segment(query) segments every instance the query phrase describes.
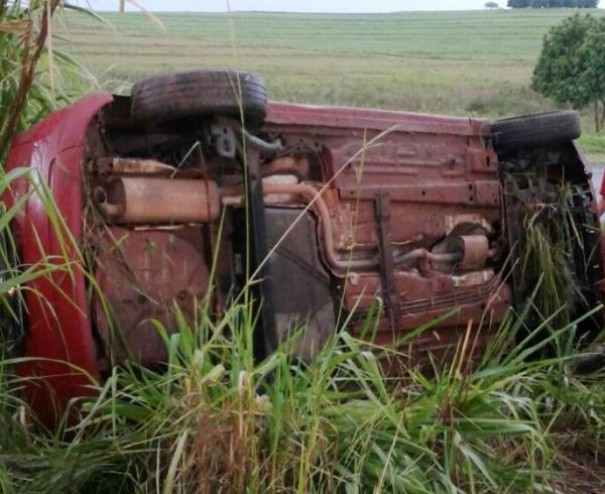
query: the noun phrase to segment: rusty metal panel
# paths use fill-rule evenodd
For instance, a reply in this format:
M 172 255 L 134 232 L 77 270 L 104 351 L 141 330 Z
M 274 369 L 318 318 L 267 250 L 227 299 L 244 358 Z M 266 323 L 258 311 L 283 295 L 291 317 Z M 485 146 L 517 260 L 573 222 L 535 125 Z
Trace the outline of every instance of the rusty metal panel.
M 486 224 L 490 225 L 500 218 L 500 210 L 493 208 L 462 206 L 454 206 L 446 207 L 441 204 L 413 204 L 392 200 L 391 204 L 392 224 L 392 242 L 402 248 L 428 247 L 447 235 L 452 226 L 452 221 L 462 221 L 466 218 L 475 218 L 476 224 Z M 372 203 L 368 201 L 353 202 L 348 200 L 331 209 L 335 246 L 344 253 L 354 250 L 366 250 L 375 248 L 377 244 L 376 229 Z
M 445 309 L 474 302 L 485 301 L 503 284 L 491 269 L 483 270 L 455 276 L 436 272 L 431 276 L 424 276 L 416 272 L 400 271 L 395 272 L 395 284 L 398 295 L 398 300 L 402 313 L 419 313 L 431 309 Z M 346 284 L 344 303 L 345 308 L 350 311 L 368 309 L 376 300 L 376 296 L 382 292 L 380 277 L 373 273 L 350 275 Z
M 489 121 L 485 119 L 472 119 L 461 117 L 450 117 L 404 112 L 358 108 L 350 108 L 293 104 L 272 101 L 269 104 L 265 121 L 267 126 L 279 126 L 283 131 L 289 126 L 302 126 L 320 128 L 335 128 L 387 130 L 400 127 L 412 132 L 437 133 L 446 133 L 463 136 L 489 135 Z
M 277 331 L 281 343 L 293 334 L 297 337 L 292 341 L 294 354 L 304 359 L 312 357 L 335 331 L 336 321 L 334 300 L 331 291 L 332 280 L 329 273 L 320 262 L 315 220 L 301 209 L 267 208 L 268 247 L 276 249 L 270 259 L 271 271 L 275 288 L 274 297 Z M 295 226 L 285 235 L 291 225 Z
M 486 121 L 373 110 L 331 108 L 271 103 L 265 128 L 269 132 L 278 132 L 288 146 L 311 140 L 320 158 L 322 180 L 330 182 L 330 187 L 337 195 L 332 198 L 325 194 L 333 225 L 334 243 L 344 256 L 352 251 L 367 251 L 377 248 L 376 221 L 373 201 L 377 194 L 384 192 L 390 196 L 392 221 L 392 240 L 397 245 L 412 248 L 429 246 L 447 234 L 448 225 L 445 210 L 450 218 L 473 213 L 481 218 L 480 223 L 492 224 L 500 219 L 500 185 L 497 173 L 497 156 L 488 144 L 489 134 Z
M 401 318 L 401 325 L 397 331 L 392 330 L 387 319 L 383 318 L 379 321 L 375 333 L 363 335 L 375 344 L 392 346 L 396 342 L 405 341 L 407 332 L 414 330 L 424 324 L 429 324 L 437 318 L 442 317 L 451 311 L 452 315 L 431 326 L 419 336 L 407 341 L 406 347 L 398 346 L 403 351 L 407 351 L 417 357 L 421 357 L 429 352 L 437 355 L 445 350 L 455 348 L 468 329 L 472 332 L 471 339 L 475 339 L 478 334 L 485 337 L 477 343 L 478 350 L 483 350 L 489 340 L 489 336 L 498 328 L 508 312 L 512 297 L 508 285 L 500 284 L 489 295 L 477 300 L 459 304 L 439 307 L 428 307 L 416 312 L 403 312 Z M 353 333 L 362 335 L 361 331 L 362 325 L 358 323 L 353 325 Z
M 428 204 L 484 206 L 491 208 L 500 208 L 500 185 L 498 181 L 487 181 L 463 181 L 451 183 L 443 181 L 435 182 L 420 182 L 414 185 L 410 184 L 401 185 L 397 181 L 382 185 L 375 185 L 367 184 L 351 186 L 346 185 L 339 188 L 342 198 L 351 200 L 360 199 L 372 199 L 378 191 L 388 192 L 390 197 L 395 201 L 411 203 Z
M 129 354 L 146 365 L 156 365 L 166 360 L 166 350 L 151 320 L 156 320 L 170 334 L 179 330 L 175 314 L 178 306 L 188 324 L 194 324 L 196 302 L 204 297 L 208 284 L 208 270 L 204 260 L 204 252 L 201 230 L 196 227 L 184 227 L 170 230 L 152 229 L 135 230 L 112 226 L 100 239 L 95 276 L 101 293 L 108 306 L 111 317 L 107 316 L 100 298 L 95 301 L 97 329 L 113 362 L 123 362 Z

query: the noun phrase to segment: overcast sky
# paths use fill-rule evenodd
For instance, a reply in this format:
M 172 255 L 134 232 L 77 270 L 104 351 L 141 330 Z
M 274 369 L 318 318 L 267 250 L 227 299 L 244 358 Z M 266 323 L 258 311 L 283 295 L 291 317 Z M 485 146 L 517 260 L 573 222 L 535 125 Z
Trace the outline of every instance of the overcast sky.
M 486 0 L 137 0 L 135 1 L 151 11 L 204 11 L 225 12 L 229 1 L 232 10 L 288 11 L 293 12 L 389 12 L 405 10 L 470 10 L 483 8 Z M 95 10 L 116 10 L 119 0 L 80 0 L 80 4 L 90 3 Z M 497 2 L 504 6 L 507 0 L 501 0 Z

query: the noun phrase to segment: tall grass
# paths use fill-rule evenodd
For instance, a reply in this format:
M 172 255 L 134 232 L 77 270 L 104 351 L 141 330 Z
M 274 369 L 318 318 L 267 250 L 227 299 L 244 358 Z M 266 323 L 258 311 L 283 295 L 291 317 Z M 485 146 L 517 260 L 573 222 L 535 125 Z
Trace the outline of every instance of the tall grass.
M 0 160 L 4 159 L 14 135 L 35 123 L 52 110 L 68 103 L 76 96 L 95 85 L 94 77 L 82 66 L 62 51 L 52 49 L 52 27 L 51 18 L 57 9 L 71 8 L 60 0 L 31 0 L 27 3 L 16 0 L 0 0 L 0 71 L 0 107 L 2 111 L 0 122 Z
M 4 163 L 12 141 L 19 132 L 36 122 L 54 108 L 70 101 L 77 89 L 87 87 L 92 79 L 85 75 L 85 71 L 64 54 L 52 50 L 48 41 L 51 31 L 51 18 L 56 9 L 64 6 L 59 0 L 32 0 L 28 2 L 0 0 L 0 122 L 0 196 L 4 195 L 14 182 L 27 183 L 27 191 L 10 205 L 0 204 L 0 455 L 4 456 L 9 448 L 35 441 L 28 428 L 33 417 L 20 397 L 19 388 L 13 375 L 14 357 L 22 340 L 23 323 L 22 298 L 25 292 L 32 289 L 28 284 L 39 277 L 49 277 L 58 272 L 68 272 L 74 267 L 63 257 L 48 257 L 33 265 L 21 265 L 15 254 L 17 250 L 10 225 L 33 195 L 60 231 L 62 223 L 46 186 L 23 162 L 24 167 L 5 172 Z M 8 462 L 0 461 L 0 492 L 18 492 L 13 483 L 14 472 Z
M 58 4 L 58 0 L 46 1 L 31 1 L 29 8 L 24 8 L 19 1 L 1 0 L 0 5 L 0 21 L 3 35 L 0 39 L 0 49 L 3 55 L 0 65 L 0 102 L 3 114 L 0 124 L 0 156 L 5 156 L 12 136 L 31 122 L 38 115 L 46 113 L 52 108 L 52 97 L 42 91 L 43 87 L 34 82 L 36 68 L 46 45 L 49 27 L 49 21 Z
M 503 324 L 485 355 L 471 364 L 462 344 L 451 366 L 436 367 L 432 377 L 411 368 L 398 380 L 385 379 L 380 369 L 383 359 L 404 358 L 398 351 L 386 349 L 377 353 L 344 331 L 334 337 L 312 361 L 302 364 L 291 357 L 287 344 L 264 361 L 255 364 L 250 339 L 252 315 L 247 306 L 232 306 L 218 323 L 201 311 L 195 328 L 187 326 L 182 317 L 179 333 L 168 336 L 159 325 L 170 355 L 164 369 L 148 370 L 134 364 L 113 371 L 95 399 L 82 404 L 87 414 L 81 423 L 46 435 L 20 429 L 27 441 L 17 441 L 0 455 L 1 462 L 10 469 L 14 492 L 151 493 L 203 493 L 226 492 L 275 493 L 300 492 L 503 493 L 555 492 L 558 444 L 598 454 L 605 410 L 605 398 L 600 380 L 580 380 L 566 372 L 565 356 L 528 363 L 527 357 L 547 342 L 502 351 L 522 324 L 510 320 Z M 554 333 L 551 338 L 573 331 L 573 324 Z

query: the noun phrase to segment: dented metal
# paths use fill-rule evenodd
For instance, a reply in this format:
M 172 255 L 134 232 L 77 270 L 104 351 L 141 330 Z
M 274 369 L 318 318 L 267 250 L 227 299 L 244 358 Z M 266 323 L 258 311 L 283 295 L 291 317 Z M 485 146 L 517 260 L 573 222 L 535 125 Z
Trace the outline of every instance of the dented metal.
M 421 362 L 430 351 L 436 359 L 451 355 L 462 337 L 472 337 L 474 352 L 482 352 L 497 327 L 519 303 L 519 274 L 510 263 L 516 240 L 523 236 L 519 199 L 533 193 L 526 176 L 531 167 L 549 167 L 540 180 L 566 184 L 581 191 L 574 196 L 573 214 L 588 225 L 596 208 L 582 159 L 572 143 L 499 155 L 492 148 L 489 121 L 376 110 L 268 103 L 265 120 L 244 131 L 241 120 L 219 112 L 180 121 L 141 121 L 132 119 L 128 97 L 112 103 L 109 95 L 98 95 L 54 114 L 15 143 L 7 169 L 28 164 L 41 171 L 55 197 L 70 234 L 87 255 L 68 247 L 67 257 L 76 268 L 73 275 L 36 280 L 25 294 L 31 328 L 26 333 L 26 353 L 42 363 L 22 365 L 21 374 L 44 376 L 47 386 L 26 385 L 28 398 L 49 421 L 54 402 L 63 407 L 86 386 L 86 375 L 99 378 L 113 366 L 133 359 L 153 368 L 166 364 L 166 349 L 156 332 L 158 322 L 170 335 L 186 324 L 195 329 L 200 307 L 212 318 L 218 318 L 245 287 L 253 287 L 253 298 L 260 321 L 255 330 L 273 333 L 253 340 L 267 349 L 292 337 L 292 356 L 310 360 L 336 328 L 337 321 L 347 321 L 346 330 L 377 345 L 397 345 L 421 325 L 433 322 L 430 328 L 398 349 L 412 362 Z M 27 199 L 26 213 L 14 221 L 23 262 L 34 266 L 44 254 L 66 255 L 34 196 Z M 593 286 L 602 273 L 593 256 L 585 260 L 585 297 L 594 306 L 601 295 Z M 10 205 L 27 194 L 28 184 L 18 183 L 5 194 Z M 581 233 L 601 258 L 593 234 L 582 226 Z M 372 334 L 363 333 L 368 316 L 375 317 Z M 386 372 L 397 372 L 402 363 L 392 362 Z M 94 273 L 87 279 L 84 267 Z

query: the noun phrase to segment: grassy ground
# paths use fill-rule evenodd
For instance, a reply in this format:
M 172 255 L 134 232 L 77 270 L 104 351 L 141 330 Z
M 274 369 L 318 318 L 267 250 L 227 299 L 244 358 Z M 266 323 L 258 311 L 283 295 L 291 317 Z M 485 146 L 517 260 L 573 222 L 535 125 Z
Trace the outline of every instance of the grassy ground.
M 0 478 L 5 467 L 9 493 L 138 494 L 291 493 L 349 493 L 488 494 L 601 492 L 601 478 L 591 478 L 600 451 L 605 405 L 601 376 L 581 380 L 567 374 L 562 360 L 526 362 L 530 349 L 503 354 L 504 343 L 520 326 L 505 323 L 481 361 L 470 365 L 466 351 L 460 347 L 453 365 L 429 378 L 411 369 L 403 381 L 383 380 L 376 357 L 344 332 L 328 344 L 314 360 L 303 366 L 290 359 L 285 351 L 278 351 L 260 365 L 253 365 L 246 307 L 233 307 L 218 324 L 202 316 L 196 332 L 185 326 L 167 342 L 170 363 L 161 374 L 135 367 L 118 369 L 110 376 L 98 399 L 85 403 L 86 418 L 63 434 L 44 435 L 31 422 L 27 430 L 8 413 L 0 416 L 6 450 L 0 449 Z M 576 492 L 568 475 L 583 489 Z M 398 358 L 393 352 L 387 352 L 383 357 Z M 559 335 L 574 330 L 567 327 Z
M 170 13 L 156 14 L 163 24 L 164 30 L 142 13 L 117 14 L 103 13 L 108 24 L 101 24 L 90 17 L 70 14 L 57 20 L 60 37 L 56 44 L 86 63 L 107 88 L 127 89 L 119 81 L 132 81 L 153 73 L 204 67 L 229 67 L 257 72 L 263 76 L 272 98 L 299 102 L 350 105 L 466 115 L 486 115 L 493 118 L 551 109 L 554 104 L 529 90 L 532 70 L 541 48 L 542 37 L 549 28 L 571 14 L 569 10 L 543 11 L 501 11 L 402 13 L 386 15 L 346 15 L 255 13 L 217 14 Z M 605 153 L 605 140 L 588 134 L 589 153 Z M 593 127 L 588 111 L 584 117 L 586 130 Z M 603 15 L 599 9 L 593 15 Z
M 232 67 L 258 72 L 263 75 L 273 98 L 312 102 L 346 104 L 456 113 L 487 113 L 495 116 L 542 108 L 549 105 L 528 90 L 532 69 L 541 47 L 542 36 L 550 27 L 569 15 L 569 11 L 537 12 L 479 12 L 407 13 L 387 15 L 331 15 L 240 13 L 231 15 L 213 14 L 157 14 L 166 28 L 162 30 L 142 14 L 102 14 L 112 25 L 102 25 L 92 19 L 72 16 L 65 19 L 62 34 L 73 42 L 67 49 L 80 57 L 97 73 L 107 78 L 115 75 L 135 79 L 150 73 L 197 67 Z

